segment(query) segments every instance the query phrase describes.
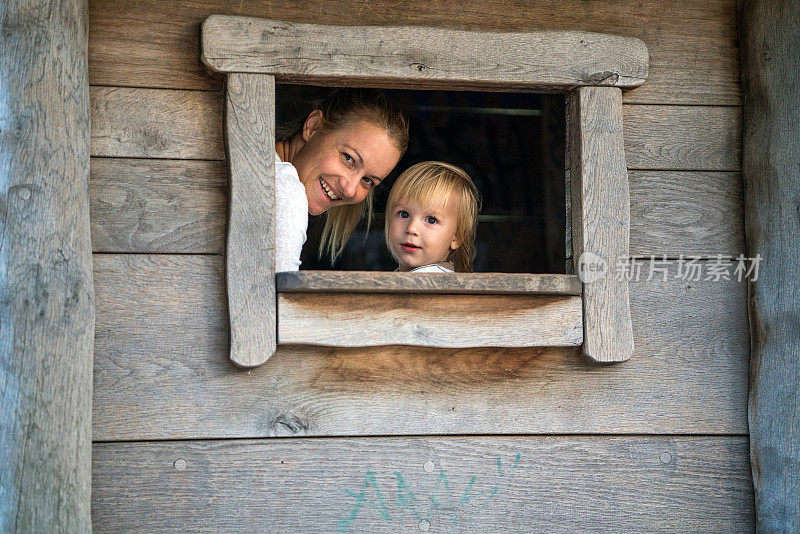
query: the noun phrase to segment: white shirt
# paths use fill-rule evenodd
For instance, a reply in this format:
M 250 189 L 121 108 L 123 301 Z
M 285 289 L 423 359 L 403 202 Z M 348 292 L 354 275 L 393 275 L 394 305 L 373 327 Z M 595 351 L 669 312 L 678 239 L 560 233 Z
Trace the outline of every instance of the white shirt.
M 276 207 L 276 272 L 293 271 L 298 271 L 301 263 L 300 258 L 303 245 L 306 240 L 306 234 L 308 223 L 308 202 L 305 189 L 294 166 L 290 163 L 282 161 L 276 151 L 275 158 Z
M 453 268 L 453 264 L 450 262 L 439 262 L 439 263 L 422 266 L 413 269 L 409 272 L 435 273 L 454 272 Z

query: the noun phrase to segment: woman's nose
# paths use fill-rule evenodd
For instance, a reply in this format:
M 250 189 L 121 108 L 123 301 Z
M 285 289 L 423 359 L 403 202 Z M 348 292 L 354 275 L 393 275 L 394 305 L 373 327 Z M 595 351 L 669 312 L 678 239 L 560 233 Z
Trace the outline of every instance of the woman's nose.
M 349 176 L 341 177 L 340 183 L 340 187 L 342 192 L 346 197 L 351 198 L 355 197 L 356 195 L 361 178 L 358 176 L 353 175 Z

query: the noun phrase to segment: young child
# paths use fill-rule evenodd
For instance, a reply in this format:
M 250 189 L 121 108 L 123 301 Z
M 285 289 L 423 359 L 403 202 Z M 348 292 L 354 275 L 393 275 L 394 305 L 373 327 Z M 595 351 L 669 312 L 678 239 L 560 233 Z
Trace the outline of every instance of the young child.
M 398 177 L 391 190 L 387 201 L 385 233 L 387 245 L 399 265 L 398 271 L 431 272 L 471 272 L 475 254 L 474 243 L 481 197 L 470 177 L 461 168 L 442 162 L 429 161 L 415 164 L 406 170 Z

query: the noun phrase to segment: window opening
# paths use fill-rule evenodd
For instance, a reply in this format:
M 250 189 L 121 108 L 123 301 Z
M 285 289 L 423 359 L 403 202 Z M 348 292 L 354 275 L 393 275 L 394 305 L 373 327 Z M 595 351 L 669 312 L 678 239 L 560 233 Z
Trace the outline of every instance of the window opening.
M 323 216 L 310 218 L 307 241 L 302 254 L 301 270 L 393 271 L 396 265 L 384 243 L 385 203 L 396 175 L 418 161 L 440 160 L 462 167 L 473 178 L 483 198 L 483 208 L 479 220 L 476 243 L 475 272 L 538 273 L 565 273 L 565 232 L 566 222 L 564 166 L 565 140 L 565 99 L 563 94 L 401 90 L 386 90 L 409 117 L 411 133 L 408 150 L 392 172 L 375 192 L 375 215 L 368 234 L 365 221 L 357 229 L 340 258 L 332 265 L 327 257 L 318 258 L 317 253 L 324 220 Z M 276 119 L 278 130 L 336 88 L 277 84 L 276 89 Z

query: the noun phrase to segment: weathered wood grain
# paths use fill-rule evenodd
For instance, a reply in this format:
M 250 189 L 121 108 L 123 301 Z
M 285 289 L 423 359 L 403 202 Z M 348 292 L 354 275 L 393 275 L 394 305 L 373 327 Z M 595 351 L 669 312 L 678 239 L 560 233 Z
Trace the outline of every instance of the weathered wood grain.
M 180 91 L 115 87 L 92 87 L 90 91 L 91 113 L 91 152 L 93 156 L 115 156 L 145 158 L 150 157 L 165 158 L 222 160 L 226 157 L 223 142 L 223 99 L 221 93 L 204 91 Z
M 571 236 L 574 271 L 580 274 L 583 282 L 584 354 L 596 362 L 618 362 L 628 360 L 634 351 L 629 298 L 628 280 L 618 276 L 614 267 L 620 259 L 629 259 L 630 200 L 622 128 L 622 106 L 621 91 L 616 88 L 599 88 L 581 87 L 569 94 L 567 104 L 570 108 L 569 146 L 572 229 Z
M 529 436 L 523 437 L 480 437 L 300 439 L 95 444 L 94 451 L 93 519 L 96 532 L 258 531 L 263 532 L 499 532 L 753 532 L 753 507 L 746 437 L 674 437 Z
M 433 350 L 392 347 L 381 349 L 281 349 L 264 367 L 246 372 L 228 364 L 223 265 L 218 257 L 125 257 L 99 255 L 103 324 L 98 327 L 95 436 L 104 439 L 363 433 L 558 432 L 747 433 L 746 409 L 748 339 L 743 287 L 731 282 L 632 284 L 631 299 L 637 353 L 632 360 L 610 369 L 583 363 L 574 349 Z M 412 0 L 360 2 L 332 0 L 281 3 L 225 1 L 166 2 L 162 0 L 107 2 L 90 0 L 90 76 L 94 84 L 189 89 L 221 89 L 221 78 L 210 78 L 198 61 L 198 27 L 204 16 L 219 13 L 276 18 L 308 23 L 440 26 L 484 31 L 571 30 L 598 31 L 642 38 L 652 53 L 649 82 L 623 95 L 625 103 L 735 105 L 740 103 L 735 3 L 731 0 L 653 2 L 516 1 L 443 3 Z M 323 529 L 319 514 L 286 514 L 306 503 L 326 504 L 330 486 L 305 498 L 352 458 L 353 446 L 320 469 L 291 473 L 268 494 L 261 490 L 265 465 L 282 466 L 261 456 L 244 464 L 218 456 L 211 441 L 210 456 L 241 471 L 224 472 L 215 484 L 196 487 L 194 478 L 173 492 L 164 473 L 190 476 L 194 463 L 175 473 L 171 454 L 164 464 L 135 450 L 151 444 L 126 444 L 107 462 L 138 471 L 128 476 L 106 469 L 103 487 L 114 487 L 112 497 L 102 502 L 95 476 L 95 525 L 96 530 L 226 530 L 215 521 L 229 521 L 230 530 L 246 530 L 249 525 L 293 531 Z M 692 467 L 693 478 L 679 478 L 681 488 L 663 490 L 648 470 L 636 484 L 618 477 L 598 478 L 580 462 L 585 449 L 554 467 L 545 452 L 537 462 L 568 486 L 526 481 L 515 494 L 542 496 L 532 505 L 518 497 L 495 531 L 520 518 L 520 531 L 539 524 L 539 530 L 579 530 L 597 519 L 599 529 L 686 531 L 752 531 L 752 505 L 746 496 L 731 504 L 729 488 L 745 488 L 746 480 L 725 476 L 732 462 L 712 444 L 692 442 L 685 447 L 699 456 L 679 455 L 675 467 Z M 686 128 L 667 121 L 663 144 L 653 137 L 640 150 L 660 153 L 657 168 L 710 169 L 703 158 L 721 161 L 705 143 L 727 143 L 726 132 L 706 142 L 697 129 L 715 127 L 698 107 L 699 116 Z M 675 250 L 690 253 L 697 243 L 713 255 L 712 237 L 727 231 L 706 216 L 682 249 L 686 228 L 674 233 Z M 377 477 L 396 483 L 393 464 L 380 454 L 409 448 L 366 439 L 383 471 Z M 214 159 L 222 159 L 220 113 L 198 123 L 217 136 Z M 331 457 L 310 442 L 269 442 L 268 451 L 283 443 L 320 459 Z M 617 474 L 645 455 L 639 449 L 622 446 Z M 123 143 L 95 144 L 106 155 L 126 155 Z M 674 216 L 683 219 L 682 210 L 694 187 L 684 182 L 685 198 L 675 200 Z M 216 511 L 232 500 L 246 503 L 240 516 Z M 178 238 L 175 246 L 207 247 L 203 237 Z M 654 243 L 667 239 L 672 219 L 654 229 Z M 166 136 L 160 139 L 168 149 L 198 155 Z M 369 504 L 360 509 L 359 519 L 381 517 Z M 713 193 L 702 208 L 708 215 L 721 200 Z M 357 494 L 364 479 L 361 473 L 346 487 Z M 608 455 L 589 457 L 594 465 L 608 465 Z M 186 120 L 176 127 L 179 133 L 198 127 Z M 143 112 L 140 108 L 122 115 L 134 122 Z M 198 443 L 158 443 L 156 447 L 194 446 Z M 386 503 L 394 507 L 396 494 L 385 491 Z M 738 161 L 732 156 L 723 168 L 738 169 Z M 645 509 L 617 504 L 644 501 Z M 191 191 L 179 190 L 175 199 L 189 198 Z M 635 203 L 635 179 L 631 172 L 631 199 Z M 638 235 L 632 227 L 631 252 Z M 357 521 L 352 531 L 367 530 Z M 153 196 L 169 194 L 158 187 Z
M 479 31 L 524 32 L 535 30 L 576 30 L 623 35 L 642 39 L 651 51 L 649 82 L 623 96 L 626 102 L 701 104 L 741 104 L 740 94 L 735 5 L 732 0 L 710 0 L 701 4 L 688 0 L 652 3 L 634 1 L 600 2 L 536 0 L 532 1 L 506 0 L 491 3 L 478 0 L 467 0 L 454 4 L 416 0 L 374 0 L 367 4 L 342 0 L 305 0 L 277 5 L 269 2 L 233 0 L 201 0 L 188 3 L 175 3 L 162 0 L 106 2 L 91 0 L 90 5 L 90 79 L 93 84 L 117 86 L 141 86 L 188 89 L 221 89 L 221 78 L 210 78 L 199 61 L 198 27 L 202 20 L 213 14 L 238 15 L 317 24 L 380 26 L 428 26 Z
M 755 488 L 756 524 L 759 532 L 800 532 L 800 369 L 797 364 L 800 351 L 800 288 L 798 270 L 800 263 L 800 153 L 798 142 L 800 138 L 800 81 L 796 74 L 800 68 L 800 3 L 793 1 L 740 0 L 738 4 L 741 24 L 744 106 L 744 150 L 742 172 L 744 183 L 748 257 L 761 257 L 758 276 L 749 286 L 749 311 L 751 338 L 751 384 L 748 415 L 751 443 L 750 455 Z
M 224 249 L 224 233 L 227 199 L 227 174 L 224 162 L 103 158 L 93 158 L 90 185 L 92 239 L 94 252 L 159 253 L 222 253 Z M 735 256 L 745 252 L 741 176 L 735 172 L 628 171 L 631 205 L 630 251 L 632 255 L 677 257 L 681 254 L 710 257 L 720 254 Z M 353 280 L 345 275 L 331 274 L 344 279 L 334 283 L 349 283 Z M 301 271 L 297 276 L 311 276 Z M 414 277 L 422 284 L 427 280 Z M 279 284 L 284 275 L 278 274 Z
M 87 8 L 84 0 L 56 0 L 41 2 L 7 0 L 0 6 L 0 532 L 90 532 L 91 428 L 94 305 L 88 198 L 89 164 L 89 94 L 87 56 Z
M 227 170 L 224 162 L 212 161 L 93 158 L 91 162 L 91 176 L 89 184 L 92 248 L 94 252 L 209 253 L 222 253 L 224 249 L 227 206 Z
M 277 341 L 275 271 L 275 177 L 274 173 L 275 105 L 274 79 L 271 75 L 234 73 L 228 76 L 226 91 L 226 142 L 229 170 L 228 214 L 226 248 L 226 279 L 230 336 L 230 359 L 238 365 L 250 367 L 262 364 L 275 353 Z
M 224 156 L 222 137 L 222 94 L 200 91 L 169 91 L 148 89 L 92 88 L 92 156 L 199 159 L 222 160 Z M 739 108 L 714 106 L 654 106 L 624 105 L 623 109 L 625 148 L 629 168 L 640 169 L 709 170 L 738 170 L 741 139 L 741 112 Z
M 581 282 L 576 276 L 556 274 L 474 273 L 426 273 L 425 277 L 417 273 L 386 272 L 296 271 L 277 273 L 277 290 L 283 292 L 334 292 L 373 293 L 377 292 L 412 293 L 482 294 L 487 293 L 498 295 L 530 294 L 551 295 L 581 295 Z
M 658 273 L 649 281 L 646 266 L 639 281 L 631 280 L 631 311 L 636 352 L 630 361 L 609 367 L 588 363 L 575 348 L 507 349 L 430 349 L 407 347 L 385 347 L 361 349 L 325 349 L 310 347 L 281 347 L 265 365 L 247 372 L 229 364 L 223 258 L 214 256 L 95 254 L 97 317 L 95 364 L 94 438 L 98 440 L 251 437 L 285 434 L 336 435 L 459 433 L 747 433 L 746 408 L 749 344 L 746 310 L 746 287 L 734 280 L 682 280 L 673 268 L 665 282 Z
M 693 107 L 675 106 L 623 106 L 623 128 L 627 166 L 632 169 L 701 170 L 734 171 L 740 170 L 741 152 L 741 108 L 717 106 L 713 107 L 697 106 Z
M 614 86 L 631 88 L 641 85 L 648 76 L 648 49 L 640 39 L 590 32 L 561 31 L 483 32 L 414 26 L 323 25 L 298 23 L 260 18 L 213 15 L 203 21 L 200 28 L 200 59 L 214 73 L 240 72 L 274 74 L 278 81 L 338 85 L 372 86 L 390 88 L 404 87 L 424 89 L 515 90 L 564 91 L 581 85 Z
M 636 256 L 666 256 L 676 258 L 681 255 L 713 257 L 720 254 L 734 257 L 745 252 L 743 200 L 741 174 L 732 172 L 632 171 L 628 171 L 630 194 L 630 254 Z
M 330 293 L 283 293 L 278 296 L 278 341 L 282 344 L 301 344 L 340 347 L 361 347 L 396 345 L 448 348 L 494 347 L 578 346 L 583 342 L 583 325 L 580 296 L 520 295 L 462 295 L 378 293 L 372 294 Z

